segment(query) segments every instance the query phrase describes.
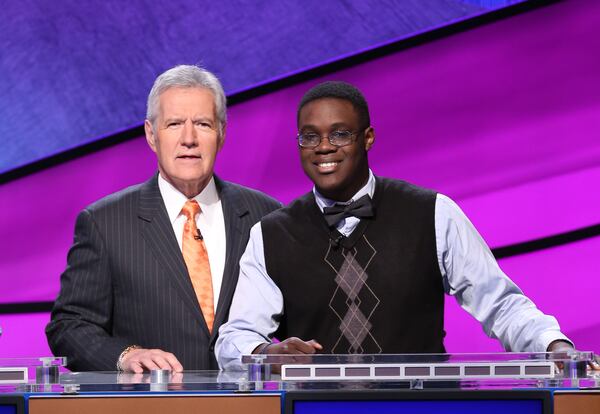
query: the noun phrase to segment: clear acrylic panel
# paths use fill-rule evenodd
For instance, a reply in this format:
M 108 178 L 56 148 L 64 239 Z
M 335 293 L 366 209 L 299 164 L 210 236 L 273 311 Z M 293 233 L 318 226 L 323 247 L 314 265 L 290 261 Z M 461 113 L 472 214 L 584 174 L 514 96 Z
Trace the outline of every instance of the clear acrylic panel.
M 257 390 L 279 392 L 291 390 L 350 389 L 380 389 L 427 388 L 444 389 L 595 388 L 600 387 L 600 373 L 585 369 L 594 356 L 592 352 L 574 352 L 570 353 L 508 353 L 486 354 L 402 354 L 352 355 L 249 355 L 243 357 L 240 371 L 186 371 L 181 373 L 159 370 L 139 374 L 116 372 L 66 372 L 62 368 L 65 364 L 64 358 L 38 358 L 0 359 L 0 369 L 5 369 L 6 381 L 0 383 L 0 392 L 57 392 L 75 394 L 89 392 L 168 392 L 175 391 L 244 392 Z M 23 376 L 21 369 L 27 369 L 28 375 Z

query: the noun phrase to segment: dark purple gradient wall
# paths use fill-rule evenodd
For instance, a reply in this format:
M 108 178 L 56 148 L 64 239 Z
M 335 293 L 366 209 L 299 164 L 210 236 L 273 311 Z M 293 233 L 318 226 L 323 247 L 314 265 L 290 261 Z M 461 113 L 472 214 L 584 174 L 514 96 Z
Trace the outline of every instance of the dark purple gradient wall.
M 328 78 L 351 81 L 362 89 L 370 102 L 377 141 L 369 156 L 375 174 L 405 179 L 440 191 L 456 199 L 493 248 L 600 223 L 600 131 L 600 3 L 592 0 L 562 2 L 407 50 L 231 107 L 226 144 L 218 159 L 217 170 L 221 177 L 265 191 L 286 202 L 311 188 L 300 168 L 295 141 L 295 109 L 300 96 L 312 85 Z M 150 177 L 156 164 L 142 137 L 3 185 L 0 189 L 2 248 L 0 252 L 1 281 L 0 302 L 46 301 L 55 299 L 78 210 L 100 197 Z M 555 315 L 580 348 L 600 350 L 600 303 L 587 293 L 588 287 L 597 285 L 599 237 L 500 261 L 502 267 L 544 311 Z M 49 316 L 36 314 L 28 325 L 26 316 L 0 317 L 0 325 L 6 326 L 0 345 L 0 356 L 37 354 L 45 347 L 41 321 Z M 477 324 L 449 298 L 447 309 L 447 347 L 450 352 L 500 350 L 495 342 L 486 338 Z

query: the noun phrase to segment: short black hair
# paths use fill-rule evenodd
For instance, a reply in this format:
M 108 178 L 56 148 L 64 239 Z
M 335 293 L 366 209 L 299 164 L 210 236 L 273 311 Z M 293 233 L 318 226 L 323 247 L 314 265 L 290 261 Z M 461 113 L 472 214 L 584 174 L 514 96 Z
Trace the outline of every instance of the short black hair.
M 370 116 L 367 102 L 360 90 L 354 86 L 346 82 L 340 81 L 328 81 L 319 84 L 307 91 L 302 98 L 298 107 L 297 114 L 297 123 L 299 120 L 300 112 L 305 105 L 316 100 L 326 98 L 335 98 L 349 101 L 353 106 L 358 115 L 361 130 L 370 126 Z

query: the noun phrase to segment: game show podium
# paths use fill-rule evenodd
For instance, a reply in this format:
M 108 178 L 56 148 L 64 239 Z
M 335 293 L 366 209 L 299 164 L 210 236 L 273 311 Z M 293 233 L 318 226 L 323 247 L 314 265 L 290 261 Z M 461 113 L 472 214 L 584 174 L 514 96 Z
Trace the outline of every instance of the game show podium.
M 239 413 L 249 414 L 362 413 L 374 414 L 399 413 L 486 413 L 533 414 L 600 413 L 600 374 L 586 369 L 594 354 L 588 352 L 568 353 L 433 354 L 401 355 L 317 355 L 307 356 L 257 355 L 245 356 L 235 371 L 190 371 L 179 373 L 158 370 L 143 374 L 132 374 L 113 372 L 69 372 L 64 369 L 65 358 L 0 359 L 0 414 L 75 413 Z

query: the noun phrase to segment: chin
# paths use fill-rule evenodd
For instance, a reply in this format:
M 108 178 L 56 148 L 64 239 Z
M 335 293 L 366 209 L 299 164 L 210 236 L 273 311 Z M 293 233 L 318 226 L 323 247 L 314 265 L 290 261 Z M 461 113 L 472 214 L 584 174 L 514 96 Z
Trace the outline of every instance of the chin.
M 179 176 L 181 180 L 190 181 L 190 182 L 203 181 L 207 177 L 210 175 L 200 171 L 196 168 L 191 170 L 182 172 Z
M 340 186 L 332 185 L 321 185 L 315 184 L 316 187 L 319 192 L 320 193 L 326 197 L 329 198 L 333 199 L 337 201 L 346 201 L 344 200 L 338 200 L 336 196 L 342 192 L 339 187 Z

